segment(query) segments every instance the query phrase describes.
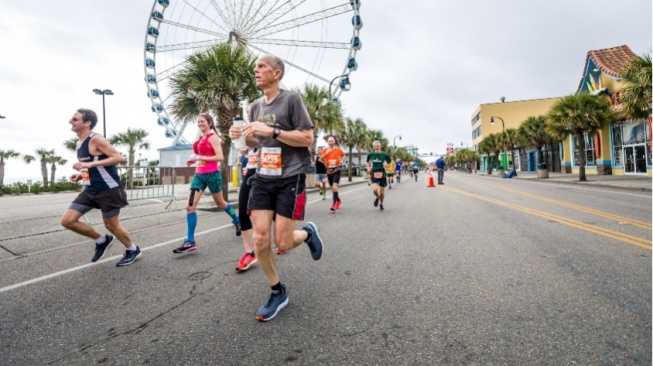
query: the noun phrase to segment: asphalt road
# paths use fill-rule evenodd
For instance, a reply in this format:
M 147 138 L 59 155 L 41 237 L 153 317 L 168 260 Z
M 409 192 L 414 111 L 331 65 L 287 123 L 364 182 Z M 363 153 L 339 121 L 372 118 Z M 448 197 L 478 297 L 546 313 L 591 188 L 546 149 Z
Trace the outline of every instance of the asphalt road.
M 59 227 L 58 219 L 75 195 L 67 194 L 0 198 L 0 365 L 536 365 L 651 365 L 651 193 L 531 182 L 524 180 L 494 180 L 462 174 L 446 174 L 444 187 L 426 188 L 423 176 L 418 183 L 406 180 L 387 192 L 384 213 L 373 207 L 371 190 L 365 183 L 341 187 L 341 211 L 329 212 L 330 201 L 321 201 L 316 193 L 309 195 L 306 218 L 317 223 L 326 247 L 322 260 L 313 261 L 305 245 L 277 257 L 282 279 L 290 292 L 290 304 L 270 323 L 258 323 L 255 310 L 266 300 L 270 290 L 259 267 L 237 274 L 234 269 L 243 250 L 227 215 L 202 204 L 197 231 L 198 252 L 187 255 L 173 255 L 172 250 L 185 236 L 185 211 L 164 211 L 165 203 L 136 201 L 122 213 L 120 218 L 144 253 L 136 263 L 120 269 L 114 265 L 123 252 L 116 244 L 102 261 L 91 265 L 92 243 Z M 99 213 L 93 212 L 87 217 L 102 229 Z

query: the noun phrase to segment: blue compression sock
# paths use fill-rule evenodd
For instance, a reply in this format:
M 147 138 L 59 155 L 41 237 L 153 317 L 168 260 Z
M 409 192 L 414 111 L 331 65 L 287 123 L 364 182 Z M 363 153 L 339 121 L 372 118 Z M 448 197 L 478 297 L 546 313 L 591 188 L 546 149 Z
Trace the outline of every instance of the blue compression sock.
M 197 212 L 187 213 L 187 225 L 188 229 L 187 236 L 187 240 L 192 243 L 194 243 L 195 242 L 194 235 L 197 223 Z
M 226 213 L 232 218 L 233 222 L 237 224 L 238 223 L 240 222 L 239 218 L 236 213 L 231 204 L 228 204 L 228 205 L 225 210 Z

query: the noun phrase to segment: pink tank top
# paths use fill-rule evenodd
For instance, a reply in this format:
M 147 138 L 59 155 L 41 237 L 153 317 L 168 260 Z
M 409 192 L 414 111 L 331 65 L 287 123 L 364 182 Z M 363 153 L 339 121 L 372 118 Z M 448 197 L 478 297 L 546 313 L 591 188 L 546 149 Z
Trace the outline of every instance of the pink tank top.
M 213 134 L 215 133 L 211 132 L 205 136 L 199 138 L 193 145 L 193 149 L 194 153 L 199 155 L 206 156 L 216 156 L 215 152 L 209 140 Z M 219 171 L 219 165 L 217 161 L 198 161 L 196 164 L 196 173 L 202 173 L 202 174 L 214 172 Z

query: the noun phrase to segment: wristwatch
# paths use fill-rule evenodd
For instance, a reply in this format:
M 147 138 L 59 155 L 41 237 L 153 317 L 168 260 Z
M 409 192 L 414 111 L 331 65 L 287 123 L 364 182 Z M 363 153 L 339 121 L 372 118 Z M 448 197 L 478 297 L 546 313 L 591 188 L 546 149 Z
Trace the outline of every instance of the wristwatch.
M 276 128 L 273 131 L 272 139 L 273 137 L 273 139 L 277 139 L 277 138 L 280 134 L 280 129 Z

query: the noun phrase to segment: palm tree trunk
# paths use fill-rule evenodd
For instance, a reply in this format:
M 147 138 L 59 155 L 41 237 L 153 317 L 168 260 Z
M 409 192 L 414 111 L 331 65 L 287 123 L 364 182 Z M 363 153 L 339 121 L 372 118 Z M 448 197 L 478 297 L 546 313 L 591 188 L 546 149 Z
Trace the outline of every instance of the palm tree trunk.
M 349 169 L 348 176 L 348 182 L 352 182 L 352 173 L 353 161 L 352 157 L 353 151 L 353 145 L 349 145 L 349 158 L 348 171 Z M 0 182 L 1 184 L 1 180 Z
M 0 159 L 0 186 L 4 184 L 4 177 L 5 163 L 4 161 Z
M 55 182 L 56 165 L 54 161 L 51 166 L 50 183 L 53 187 Z
M 135 151 L 133 148 L 130 148 L 128 152 L 128 166 L 129 164 L 128 172 L 128 176 L 129 188 L 133 190 L 133 177 L 134 173 L 133 168 L 134 165 Z
M 48 187 L 47 166 L 45 160 L 42 160 L 41 163 L 41 170 L 44 188 L 48 189 Z
M 514 149 L 515 148 L 511 149 L 512 167 L 513 176 L 517 176 L 515 164 L 515 156 Z
M 582 133 L 580 134 L 575 136 L 578 142 L 579 150 L 579 181 L 583 182 L 587 181 L 585 169 L 586 162 L 585 161 L 585 141 Z

